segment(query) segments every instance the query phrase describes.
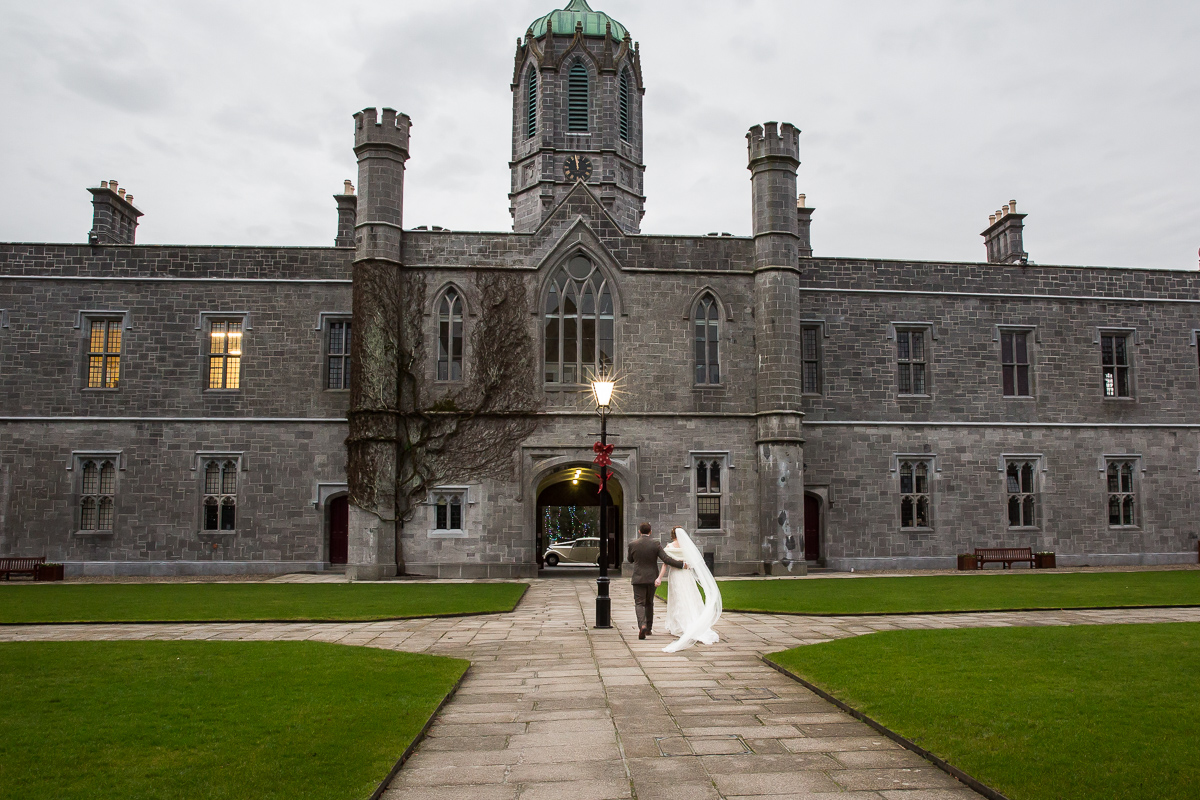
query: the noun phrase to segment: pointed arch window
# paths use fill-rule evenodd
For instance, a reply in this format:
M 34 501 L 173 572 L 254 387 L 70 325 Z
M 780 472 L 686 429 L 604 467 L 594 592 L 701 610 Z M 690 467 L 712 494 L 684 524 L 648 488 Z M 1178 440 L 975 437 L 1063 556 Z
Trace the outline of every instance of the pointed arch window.
M 463 363 L 463 317 L 462 300 L 456 289 L 451 288 L 444 293 L 438 306 L 438 348 L 437 381 L 462 381 Z
M 931 462 L 923 460 L 901 461 L 899 467 L 901 506 L 901 528 L 931 528 L 930 515 L 930 496 L 929 477 L 931 470 Z
M 531 68 L 528 73 L 527 82 L 526 105 L 527 119 L 526 138 L 531 138 L 537 134 L 537 112 L 538 84 L 537 69 Z
M 631 122 L 632 101 L 631 94 L 631 82 L 628 70 L 624 70 L 621 74 L 619 84 L 619 128 L 620 138 L 625 141 L 630 141 L 632 127 Z
M 589 128 L 589 76 L 586 66 L 581 62 L 576 62 L 571 68 L 568 75 L 568 132 L 587 132 Z
M 114 509 L 116 473 L 115 463 L 111 460 L 86 460 L 81 464 L 80 507 L 80 531 L 113 531 L 115 507 Z
M 204 466 L 203 531 L 234 531 L 236 520 L 238 469 L 238 462 L 232 459 L 224 461 L 211 460 L 206 462 Z
M 556 272 L 547 289 L 544 304 L 544 379 L 546 383 L 563 384 L 578 384 L 587 381 L 589 377 L 612 367 L 614 358 L 614 319 L 612 294 L 603 275 L 586 256 L 576 255 Z
M 719 303 L 711 293 L 706 293 L 696 305 L 694 316 L 695 380 L 697 384 L 720 384 L 719 351 Z

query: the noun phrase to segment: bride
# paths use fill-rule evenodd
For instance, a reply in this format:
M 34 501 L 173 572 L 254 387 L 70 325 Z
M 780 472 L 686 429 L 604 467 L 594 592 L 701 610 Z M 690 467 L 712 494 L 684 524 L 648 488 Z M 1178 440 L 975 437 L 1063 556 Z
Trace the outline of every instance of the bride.
M 668 586 L 668 595 L 665 625 L 668 632 L 680 638 L 664 648 L 664 652 L 674 652 L 689 647 L 694 643 L 712 644 L 718 641 L 718 636 L 713 627 L 721 615 L 722 605 L 719 589 L 700 552 L 684 529 L 678 526 L 672 529 L 672 542 L 663 549 L 667 554 L 686 563 L 685 569 L 676 569 L 663 565 L 655 585 L 660 585 L 665 578 Z M 700 587 L 705 592 L 702 598 Z

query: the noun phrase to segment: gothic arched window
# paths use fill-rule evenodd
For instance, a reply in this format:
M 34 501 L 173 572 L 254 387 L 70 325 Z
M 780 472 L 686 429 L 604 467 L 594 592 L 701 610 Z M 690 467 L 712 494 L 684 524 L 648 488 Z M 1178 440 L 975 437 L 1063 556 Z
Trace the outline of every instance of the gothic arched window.
M 205 463 L 203 511 L 203 531 L 235 531 L 237 495 L 237 477 L 238 463 L 234 460 L 220 461 L 213 460 Z
M 526 138 L 531 138 L 537 134 L 537 107 L 538 85 L 537 72 L 535 68 L 530 68 L 527 79 L 527 94 L 526 101 L 527 121 Z
M 589 76 L 586 66 L 581 62 L 576 62 L 570 69 L 568 79 L 568 132 L 585 132 L 589 130 Z
M 451 288 L 444 293 L 438 306 L 438 348 L 437 381 L 462 381 L 463 355 L 463 318 L 462 301 L 457 291 Z
M 105 460 L 99 463 L 89 460 L 82 463 L 81 485 L 80 530 L 91 530 L 112 531 L 114 522 L 115 466 L 113 461 Z
M 631 115 L 632 107 L 630 72 L 626 70 L 620 74 L 619 89 L 619 128 L 620 138 L 625 141 L 629 141 L 631 134 Z
M 720 384 L 718 328 L 719 324 L 719 304 L 711 293 L 706 293 L 696 305 L 694 317 L 695 365 L 695 383 L 700 384 Z
M 546 383 L 576 384 L 588 381 L 589 377 L 612 367 L 614 355 L 614 319 L 612 294 L 603 275 L 588 257 L 576 255 L 556 272 L 547 289 L 544 304 L 544 343 L 545 363 L 544 378 Z

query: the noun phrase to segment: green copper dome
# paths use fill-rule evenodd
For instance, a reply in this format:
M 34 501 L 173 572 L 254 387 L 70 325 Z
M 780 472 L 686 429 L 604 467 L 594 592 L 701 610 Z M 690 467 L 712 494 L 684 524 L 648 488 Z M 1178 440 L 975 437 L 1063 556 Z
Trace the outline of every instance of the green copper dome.
M 534 21 L 530 27 L 534 38 L 539 38 L 545 34 L 547 29 L 547 22 L 551 20 L 554 33 L 570 35 L 574 33 L 577 23 L 582 23 L 584 36 L 604 37 L 607 25 L 611 25 L 611 31 L 613 38 L 619 41 L 625 37 L 627 31 L 624 26 L 604 13 L 593 11 L 585 0 L 573 0 L 563 9 L 554 11 Z

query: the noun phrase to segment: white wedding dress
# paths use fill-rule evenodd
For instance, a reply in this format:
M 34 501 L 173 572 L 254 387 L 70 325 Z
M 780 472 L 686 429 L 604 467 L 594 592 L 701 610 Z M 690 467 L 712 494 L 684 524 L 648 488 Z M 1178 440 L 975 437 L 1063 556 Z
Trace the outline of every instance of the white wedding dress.
M 668 597 L 665 624 L 667 631 L 680 638 L 663 648 L 664 652 L 674 652 L 689 647 L 696 642 L 707 644 L 717 643 L 719 637 L 713 627 L 720 616 L 722 608 L 721 596 L 715 580 L 705 564 L 702 555 L 683 528 L 677 528 L 677 539 L 663 549 L 672 557 L 687 563 L 688 569 L 667 568 Z M 699 586 L 705 592 L 702 598 Z

